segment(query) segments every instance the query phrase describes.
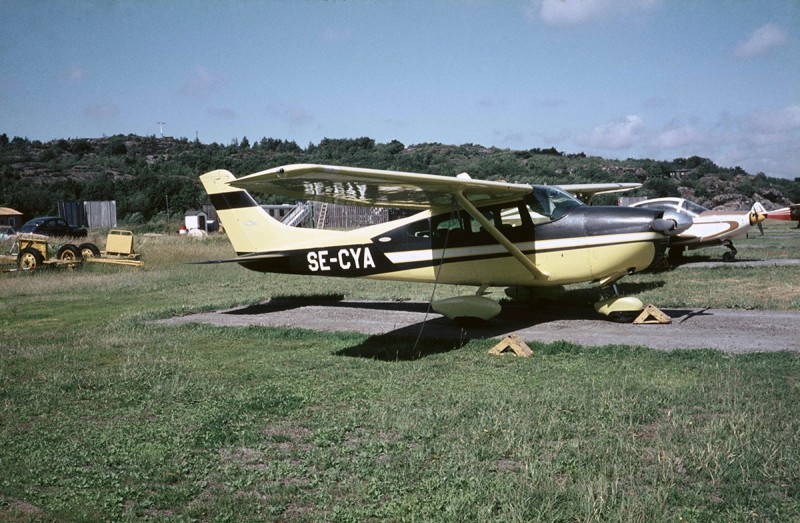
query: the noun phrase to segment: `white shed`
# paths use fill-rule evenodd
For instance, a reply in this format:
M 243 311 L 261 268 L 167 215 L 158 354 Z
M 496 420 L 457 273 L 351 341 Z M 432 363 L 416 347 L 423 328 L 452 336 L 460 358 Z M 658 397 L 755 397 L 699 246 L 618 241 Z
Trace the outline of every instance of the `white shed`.
M 199 210 L 193 210 L 191 211 L 187 211 L 185 215 L 185 226 L 187 230 L 198 229 L 207 232 L 207 228 L 208 216 L 206 212 Z

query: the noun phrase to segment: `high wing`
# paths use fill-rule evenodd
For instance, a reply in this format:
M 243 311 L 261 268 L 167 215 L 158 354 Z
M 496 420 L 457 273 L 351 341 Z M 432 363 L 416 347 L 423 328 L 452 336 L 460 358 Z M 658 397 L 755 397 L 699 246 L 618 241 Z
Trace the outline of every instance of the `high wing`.
M 570 193 L 588 205 L 596 194 L 605 194 L 619 192 L 624 192 L 636 189 L 643 185 L 639 183 L 600 183 L 596 184 L 572 184 L 558 185 L 558 187 Z
M 350 205 L 402 208 L 422 210 L 434 207 L 449 207 L 456 194 L 460 194 L 470 203 L 479 205 L 491 201 L 501 202 L 519 198 L 532 192 L 531 185 L 468 179 L 434 175 L 351 167 L 309 164 L 292 164 L 259 172 L 228 182 L 233 187 L 294 198 Z
M 361 168 L 308 164 L 293 164 L 264 171 L 230 181 L 228 185 L 242 189 L 265 192 L 296 198 L 351 205 L 380 206 L 422 210 L 432 208 L 444 208 L 453 206 L 456 201 L 466 211 L 537 279 L 547 279 L 548 275 L 542 272 L 474 206 L 489 202 L 501 203 L 518 199 L 532 192 L 532 185 L 474 180 L 468 177 L 452 177 Z

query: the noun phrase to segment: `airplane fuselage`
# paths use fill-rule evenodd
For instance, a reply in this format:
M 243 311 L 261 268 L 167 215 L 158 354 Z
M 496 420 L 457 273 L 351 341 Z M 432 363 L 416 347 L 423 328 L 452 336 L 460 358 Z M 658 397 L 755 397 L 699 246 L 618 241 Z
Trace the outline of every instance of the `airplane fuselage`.
M 524 267 L 464 210 L 440 210 L 425 211 L 404 219 L 347 232 L 327 231 L 323 242 L 318 235 L 306 245 L 297 242 L 288 249 L 268 252 L 274 256 L 251 260 L 238 259 L 241 265 L 254 271 L 309 275 L 336 276 L 469 285 L 510 286 L 551 286 L 598 280 L 643 270 L 662 258 L 667 244 L 667 237 L 652 230 L 652 223 L 659 213 L 648 209 L 578 206 L 544 223 L 536 223 L 531 218 L 529 202 L 523 200 L 479 209 L 542 272 L 538 278 Z

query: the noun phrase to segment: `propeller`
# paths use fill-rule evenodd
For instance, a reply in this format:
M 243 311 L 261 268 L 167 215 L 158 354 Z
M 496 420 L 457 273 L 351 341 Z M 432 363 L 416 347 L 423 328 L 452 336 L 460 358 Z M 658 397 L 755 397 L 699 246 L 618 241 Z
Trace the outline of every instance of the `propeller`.
M 763 237 L 764 233 L 762 222 L 767 218 L 767 211 L 760 202 L 755 202 L 751 209 L 750 216 L 749 220 L 751 225 L 757 225 L 760 232 Z

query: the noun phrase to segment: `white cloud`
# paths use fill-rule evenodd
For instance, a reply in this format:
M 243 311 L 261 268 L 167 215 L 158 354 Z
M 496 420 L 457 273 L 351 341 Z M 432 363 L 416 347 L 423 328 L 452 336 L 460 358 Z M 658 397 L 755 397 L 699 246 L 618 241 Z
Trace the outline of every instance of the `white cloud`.
M 763 55 L 778 47 L 785 45 L 789 41 L 788 33 L 782 28 L 774 24 L 767 24 L 752 32 L 747 39 L 739 42 L 734 51 L 735 56 L 742 59 L 751 58 Z
M 800 102 L 773 109 L 763 109 L 746 113 L 721 113 L 716 122 L 706 122 L 692 117 L 687 121 L 673 120 L 656 129 L 649 129 L 642 118 L 635 114 L 597 126 L 590 131 L 557 137 L 543 137 L 544 142 L 556 145 L 567 142 L 563 147 L 579 146 L 586 149 L 587 154 L 605 155 L 610 151 L 622 151 L 631 157 L 647 157 L 665 160 L 696 155 L 708 158 L 723 167 L 739 166 L 752 174 L 763 172 L 769 176 L 793 179 L 800 177 L 800 148 L 796 146 L 800 141 Z
M 706 142 L 707 138 L 705 132 L 694 125 L 688 124 L 681 124 L 673 122 L 663 130 L 653 139 L 652 144 L 656 147 L 662 149 L 696 148 L 697 146 Z
M 580 25 L 602 17 L 627 14 L 633 11 L 641 11 L 651 9 L 659 5 L 663 0 L 533 0 L 526 11 L 526 16 L 530 19 L 538 17 L 547 25 L 564 27 Z
M 112 103 L 103 103 L 101 104 L 96 104 L 88 106 L 84 109 L 84 115 L 88 117 L 89 119 L 97 121 L 106 121 L 115 119 L 119 113 L 119 107 Z
M 62 81 L 72 83 L 82 82 L 85 78 L 87 73 L 84 67 L 80 65 L 74 64 L 65 70 L 58 74 L 58 78 Z
M 194 97 L 203 97 L 214 93 L 220 90 L 226 83 L 224 78 L 221 74 L 210 71 L 203 66 L 199 66 L 189 73 L 188 72 L 186 80 L 180 91 L 184 95 Z
M 539 106 L 550 109 L 558 108 L 566 106 L 568 104 L 567 100 L 558 98 L 547 98 L 543 99 L 536 100 L 536 102 Z
M 349 30 L 339 30 L 331 28 L 326 28 L 320 35 L 320 39 L 323 43 L 330 44 L 337 44 L 349 40 L 351 34 Z
M 749 126 L 753 132 L 760 133 L 783 133 L 800 130 L 800 104 L 793 104 L 774 111 L 759 111 L 749 116 Z
M 603 13 L 608 7 L 608 0 L 543 0 L 540 5 L 539 14 L 542 20 L 548 25 L 563 26 L 579 25 Z
M 645 135 L 645 126 L 643 120 L 637 115 L 629 115 L 624 118 L 619 120 L 595 127 L 590 133 L 580 133 L 576 138 L 576 143 L 581 146 L 592 147 L 600 149 L 610 149 L 617 150 L 629 148 L 641 141 Z
M 312 122 L 313 118 L 309 112 L 303 108 L 294 106 L 290 107 L 281 105 L 273 105 L 268 107 L 267 108 L 267 113 L 290 127 L 299 127 L 304 126 Z
M 800 150 L 796 145 L 800 140 L 800 103 L 772 110 L 764 109 L 743 114 L 722 113 L 715 125 L 692 124 L 688 125 L 671 124 L 652 140 L 651 144 L 657 156 L 664 158 L 683 157 L 695 154 L 709 158 L 719 165 L 729 167 L 740 166 L 751 174 L 763 172 L 770 176 L 793 178 L 800 176 Z
M 220 121 L 230 122 L 235 120 L 237 115 L 233 109 L 229 108 L 212 108 L 207 111 L 211 116 Z

